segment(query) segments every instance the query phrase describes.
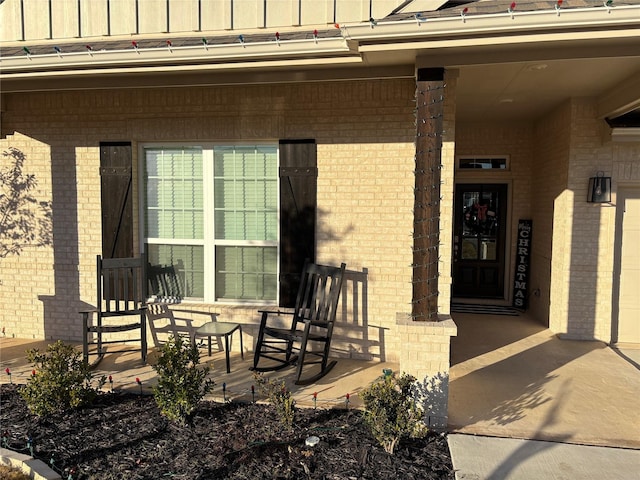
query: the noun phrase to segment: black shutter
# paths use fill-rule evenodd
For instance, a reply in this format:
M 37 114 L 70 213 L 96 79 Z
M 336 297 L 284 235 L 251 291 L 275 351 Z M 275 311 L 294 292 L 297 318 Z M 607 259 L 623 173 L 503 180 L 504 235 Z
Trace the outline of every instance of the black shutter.
M 133 257 L 133 233 L 132 180 L 132 157 L 131 142 L 100 142 L 100 151 L 101 200 L 102 204 L 102 258 L 122 258 Z
M 316 214 L 317 174 L 317 157 L 315 140 L 280 140 L 280 235 L 281 245 L 280 268 L 280 306 L 287 307 L 294 306 L 301 273 L 303 268 L 305 259 L 315 262 L 315 236 Z

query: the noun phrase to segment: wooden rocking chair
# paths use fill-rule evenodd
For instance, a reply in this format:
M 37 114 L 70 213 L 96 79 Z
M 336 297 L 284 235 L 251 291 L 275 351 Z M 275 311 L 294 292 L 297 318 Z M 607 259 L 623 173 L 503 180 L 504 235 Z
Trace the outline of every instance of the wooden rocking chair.
M 145 274 L 146 262 L 144 256 L 137 258 L 122 258 L 104 259 L 97 255 L 97 299 L 95 308 L 80 312 L 83 316 L 83 358 L 87 363 L 89 355 L 99 355 L 96 364 L 103 358 L 105 351 L 104 344 L 132 342 L 139 342 L 140 346 L 142 361 L 146 362 L 147 351 L 146 328 L 146 278 Z M 103 334 L 131 331 L 129 330 L 139 330 L 140 334 L 138 338 L 123 337 L 111 340 L 104 340 Z M 118 349 L 118 353 L 138 350 L 138 347 L 122 350 Z M 95 351 L 89 352 L 89 344 L 96 344 Z M 89 320 L 93 315 L 96 319 L 93 325 Z
M 338 268 L 305 262 L 302 277 L 297 296 L 295 309 L 291 311 L 259 311 L 262 315 L 255 351 L 253 371 L 270 371 L 277 370 L 297 364 L 296 379 L 295 383 L 301 385 L 313 383 L 328 373 L 335 365 L 337 361 L 329 361 L 331 339 L 345 268 L 344 262 Z M 281 326 L 285 316 L 292 316 L 291 326 L 282 328 L 274 324 L 267 324 L 269 319 L 279 318 Z M 303 367 L 310 364 L 319 365 L 319 370 L 316 374 L 302 378 Z M 270 362 L 266 365 L 259 365 L 262 358 Z

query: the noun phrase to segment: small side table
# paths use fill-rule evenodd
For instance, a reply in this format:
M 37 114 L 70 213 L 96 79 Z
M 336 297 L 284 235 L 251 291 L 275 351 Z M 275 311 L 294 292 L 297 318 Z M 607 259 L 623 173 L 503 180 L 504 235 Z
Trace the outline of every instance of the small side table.
M 208 353 L 210 357 L 212 353 L 212 337 L 224 337 L 225 344 L 226 368 L 227 373 L 230 373 L 230 366 L 229 337 L 231 337 L 236 330 L 240 330 L 240 342 L 242 359 L 244 359 L 242 332 L 241 324 L 229 322 L 207 322 L 198 328 L 195 333 L 194 339 L 195 341 L 195 337 L 208 337 Z

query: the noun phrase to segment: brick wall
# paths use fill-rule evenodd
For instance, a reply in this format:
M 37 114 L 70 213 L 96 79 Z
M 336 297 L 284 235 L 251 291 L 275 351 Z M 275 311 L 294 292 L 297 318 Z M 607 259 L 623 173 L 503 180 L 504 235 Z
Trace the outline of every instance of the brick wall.
M 600 171 L 611 177 L 613 170 L 613 143 L 603 141 L 604 120 L 597 118 L 597 103 L 590 99 L 574 99 L 571 103 L 572 122 L 568 185 L 569 198 L 573 194 L 572 202 L 573 216 L 571 227 L 566 229 L 566 241 L 564 245 L 569 253 L 568 263 L 570 272 L 568 278 L 571 287 L 566 298 L 561 301 L 567 305 L 566 325 L 558 330 L 569 338 L 611 340 L 611 324 L 615 222 L 615 204 L 592 204 L 586 202 L 588 179 Z
M 612 313 L 616 299 L 612 297 L 614 268 L 615 210 L 615 187 L 618 182 L 640 185 L 640 178 L 633 179 L 629 174 L 634 169 L 629 167 L 638 157 L 638 144 L 614 144 L 610 140 L 605 122 L 597 117 L 597 102 L 593 99 L 581 98 L 567 101 L 536 124 L 536 155 L 541 161 L 539 172 L 534 178 L 534 190 L 540 197 L 545 208 L 540 214 L 539 224 L 544 228 L 542 238 L 537 242 L 544 268 L 537 272 L 542 284 L 549 285 L 549 291 L 543 290 L 539 300 L 532 303 L 543 316 L 548 305 L 549 328 L 564 338 L 587 340 L 595 339 L 607 342 L 611 341 Z M 589 176 L 595 176 L 598 170 L 613 178 L 614 193 L 611 204 L 591 204 L 586 201 Z
M 134 173 L 137 178 L 138 148 L 143 142 L 176 141 L 276 141 L 281 138 L 315 138 L 318 145 L 318 261 L 325 263 L 346 262 L 349 269 L 368 268 L 369 322 L 385 329 L 387 360 L 397 360 L 399 342 L 395 326 L 397 313 L 411 309 L 411 240 L 413 194 L 415 82 L 411 79 L 282 85 L 239 86 L 18 94 L 5 95 L 0 150 L 15 146 L 27 154 L 26 170 L 39 178 L 42 197 L 54 201 L 53 243 L 50 247 L 29 248 L 20 256 L 0 260 L 0 303 L 0 327 L 5 327 L 6 334 L 21 337 L 79 339 L 81 317 L 77 312 L 95 301 L 95 255 L 101 251 L 99 141 L 133 141 Z M 221 319 L 248 322 L 258 321 L 253 307 L 200 306 L 205 310 L 218 311 Z M 137 182 L 135 178 L 134 212 L 138 213 Z
M 0 259 L 0 318 L 0 327 L 4 335 L 10 336 L 14 335 L 26 338 L 44 338 L 45 334 L 43 323 L 43 304 L 39 298 L 52 294 L 53 278 L 53 260 L 51 247 L 38 247 L 24 246 L 19 256 L 11 255 Z M 49 163 L 51 148 L 44 143 L 17 133 L 0 142 L 0 152 L 8 153 L 11 146 L 25 155 L 23 175 L 36 174 L 37 187 L 30 193 L 39 201 L 47 201 L 51 199 L 52 185 Z M 10 157 L 2 155 L 1 166 L 3 170 L 9 167 Z M 37 214 L 36 220 L 42 220 L 42 214 Z
M 532 265 L 532 274 L 541 295 L 531 297 L 531 308 L 535 316 L 556 332 L 560 318 L 566 317 L 566 311 L 562 313 L 563 305 L 556 292 L 567 290 L 566 278 L 567 266 L 564 247 L 566 234 L 567 223 L 571 224 L 571 208 L 565 191 L 568 175 L 568 160 L 570 152 L 570 133 L 571 113 L 569 104 L 564 104 L 535 125 L 535 168 L 532 173 L 533 204 L 537 207 L 533 210 L 534 230 Z

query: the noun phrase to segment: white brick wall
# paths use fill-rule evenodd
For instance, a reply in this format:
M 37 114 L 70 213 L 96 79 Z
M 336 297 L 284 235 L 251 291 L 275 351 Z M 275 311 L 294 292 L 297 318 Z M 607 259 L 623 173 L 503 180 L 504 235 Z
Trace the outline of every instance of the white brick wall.
M 2 151 L 14 145 L 27 155 L 26 171 L 37 175 L 43 196 L 54 202 L 54 246 L 27 250 L 20 256 L 1 260 L 0 266 L 0 301 L 4 307 L 0 313 L 0 324 L 10 336 L 79 340 L 81 316 L 77 312 L 95 301 L 95 255 L 101 251 L 99 141 L 133 141 L 134 166 L 137 170 L 138 145 L 152 141 L 277 140 L 281 138 L 315 138 L 318 145 L 318 261 L 325 263 L 346 262 L 349 269 L 369 268 L 369 322 L 385 329 L 387 360 L 398 360 L 399 343 L 396 331 L 396 313 L 410 311 L 411 293 L 411 248 L 414 148 L 414 80 L 384 80 L 329 83 L 258 86 L 14 94 L 7 95 L 2 128 L 7 137 L 0 141 Z M 256 323 L 256 308 L 203 307 L 221 313 L 221 318 Z M 135 179 L 134 212 L 138 212 L 137 183 Z

